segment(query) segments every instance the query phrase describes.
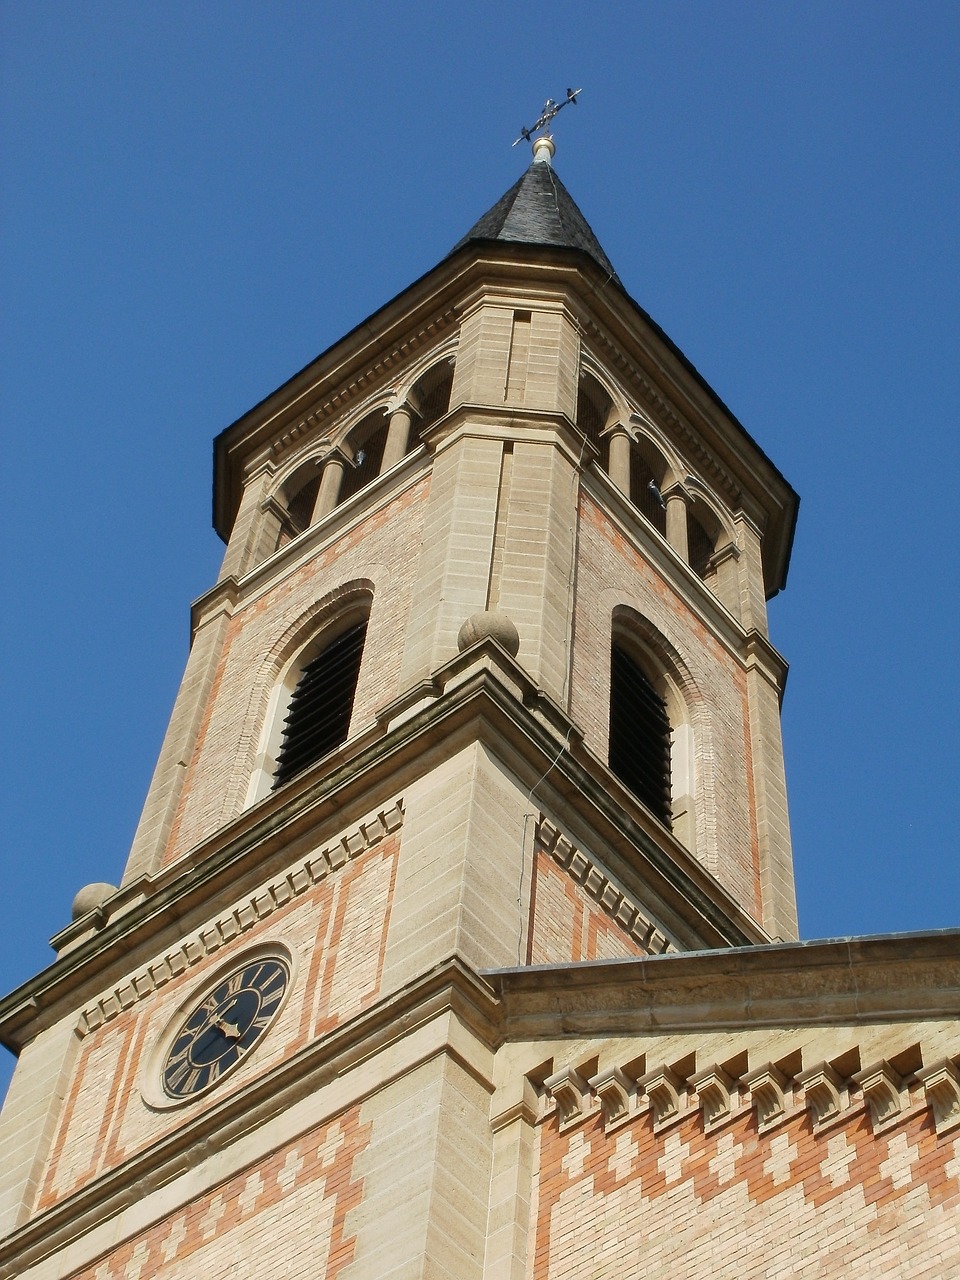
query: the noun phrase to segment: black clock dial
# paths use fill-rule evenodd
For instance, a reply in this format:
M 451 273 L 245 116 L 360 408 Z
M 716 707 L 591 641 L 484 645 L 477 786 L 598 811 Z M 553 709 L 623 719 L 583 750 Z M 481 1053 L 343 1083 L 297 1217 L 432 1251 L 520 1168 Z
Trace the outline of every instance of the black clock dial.
M 213 1086 L 252 1049 L 277 1014 L 289 981 L 289 969 L 284 961 L 271 957 L 250 961 L 219 982 L 194 1009 L 183 1023 L 167 1053 L 162 1072 L 163 1087 L 167 1096 L 176 1099 L 191 1097 Z

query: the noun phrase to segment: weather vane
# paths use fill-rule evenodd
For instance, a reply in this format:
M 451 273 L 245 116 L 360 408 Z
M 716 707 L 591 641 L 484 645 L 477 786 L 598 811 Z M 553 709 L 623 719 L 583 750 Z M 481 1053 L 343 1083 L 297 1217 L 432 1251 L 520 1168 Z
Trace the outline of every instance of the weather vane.
M 515 146 L 524 141 L 529 141 L 538 130 L 545 129 L 563 107 L 570 103 L 576 104 L 576 100 L 582 89 L 573 90 L 568 88 L 566 92 L 566 98 L 558 103 L 552 99 L 548 98 L 545 103 L 540 116 L 530 128 L 521 127 L 520 136 L 511 144 Z

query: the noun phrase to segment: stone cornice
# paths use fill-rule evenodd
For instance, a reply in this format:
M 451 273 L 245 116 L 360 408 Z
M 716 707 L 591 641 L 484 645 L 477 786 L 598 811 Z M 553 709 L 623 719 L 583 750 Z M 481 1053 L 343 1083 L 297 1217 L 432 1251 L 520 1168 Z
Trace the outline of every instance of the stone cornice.
M 591 499 L 599 505 L 620 532 L 643 553 L 644 558 L 666 577 L 691 609 L 707 622 L 713 634 L 733 656 L 742 662 L 747 634 L 741 624 L 679 554 L 617 487 L 607 474 L 597 466 L 584 472 L 584 489 Z
M 77 1031 L 81 1037 L 115 1017 L 194 964 L 218 950 L 294 899 L 382 841 L 385 836 L 399 830 L 403 821 L 402 801 L 398 801 L 284 872 L 264 882 L 257 891 L 223 909 L 202 926 L 179 940 L 176 946 L 129 975 L 82 1010 Z
M 625 960 L 486 971 L 483 975 L 504 1002 L 505 1030 L 511 1040 L 556 1036 L 747 1029 L 955 1018 L 960 1004 L 960 930 L 781 944 Z
M 747 633 L 745 646 L 744 661 L 748 670 L 757 669 L 776 690 L 781 701 L 785 687 L 789 669 L 789 665 L 764 635 L 755 629 Z
M 575 468 L 585 466 L 597 456 L 597 449 L 564 412 L 513 406 L 492 406 L 464 402 L 456 406 L 423 433 L 424 440 L 438 453 L 464 434 L 513 442 L 518 440 L 555 443 Z
M 29 1039 L 177 941 L 185 917 L 206 920 L 212 903 L 233 900 L 314 850 L 329 837 L 377 808 L 383 796 L 402 794 L 409 782 L 470 742 L 480 741 L 530 786 L 538 782 L 540 803 L 562 805 L 574 839 L 578 828 L 596 833 L 590 842 L 595 857 L 602 851 L 623 887 L 641 899 L 680 948 L 737 945 L 763 940 L 763 932 L 684 847 L 671 836 L 581 744 L 574 724 L 493 641 L 485 641 L 462 653 L 433 675 L 437 696 L 387 731 L 377 727 L 345 744 L 339 753 L 263 799 L 174 864 L 121 890 L 122 913 L 109 912 L 102 928 L 77 943 L 43 971 L 0 1002 L 0 1040 L 16 1052 Z
M 384 1058 L 383 1074 L 360 1073 L 346 1104 L 352 1106 L 441 1051 L 452 1055 L 468 1070 L 477 1075 L 475 1064 L 460 1057 L 455 1043 L 439 1021 L 450 1015 L 490 1050 L 500 1043 L 498 1005 L 488 985 L 454 957 L 294 1055 L 233 1093 L 204 1106 L 169 1133 L 38 1216 L 0 1242 L 0 1280 L 14 1276 L 143 1199 L 191 1167 L 198 1147 L 207 1155 L 226 1149 L 249 1132 L 263 1128 L 265 1142 L 270 1142 L 268 1123 L 294 1106 L 301 1099 L 340 1079 L 371 1057 L 401 1043 L 403 1050 Z M 417 1043 L 416 1031 L 437 1022 L 437 1033 L 426 1046 Z M 311 1107 L 309 1124 L 317 1123 L 318 1107 Z
M 271 445 L 271 454 L 278 458 L 305 435 L 310 434 L 325 421 L 335 415 L 339 415 L 372 386 L 379 385 L 396 366 L 404 363 L 423 346 L 433 343 L 457 318 L 455 310 L 449 308 L 408 335 L 368 364 L 349 381 L 341 385 L 333 392 L 317 400 L 307 411 L 302 413 L 274 439 Z
M 682 442 L 686 453 L 726 496 L 730 507 L 736 510 L 743 502 L 742 490 L 736 479 L 714 451 L 708 448 L 702 436 L 662 393 L 645 371 L 624 352 L 593 317 L 586 316 L 583 322 L 584 331 L 598 352 L 604 353 L 599 358 L 601 365 L 616 370 L 627 383 L 640 395 L 643 406 L 661 426 L 669 428 Z

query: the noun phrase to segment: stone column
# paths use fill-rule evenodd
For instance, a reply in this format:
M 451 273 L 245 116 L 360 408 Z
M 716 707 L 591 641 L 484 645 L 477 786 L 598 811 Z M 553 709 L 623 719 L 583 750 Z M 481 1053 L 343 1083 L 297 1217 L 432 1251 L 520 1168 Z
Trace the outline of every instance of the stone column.
M 311 519 L 311 525 L 332 512 L 337 505 L 342 480 L 346 464 L 343 456 L 335 450 L 324 459 L 320 485 Z
M 630 458 L 631 438 L 624 427 L 618 424 L 609 431 L 609 462 L 608 471 L 610 478 L 619 490 L 630 500 Z
M 405 456 L 409 443 L 413 412 L 412 408 L 407 402 L 394 409 L 390 416 L 386 441 L 380 469 L 380 475 L 392 468 Z
M 663 495 L 666 508 L 666 537 L 671 547 L 689 564 L 688 527 L 687 522 L 687 496 L 680 486 L 675 486 Z

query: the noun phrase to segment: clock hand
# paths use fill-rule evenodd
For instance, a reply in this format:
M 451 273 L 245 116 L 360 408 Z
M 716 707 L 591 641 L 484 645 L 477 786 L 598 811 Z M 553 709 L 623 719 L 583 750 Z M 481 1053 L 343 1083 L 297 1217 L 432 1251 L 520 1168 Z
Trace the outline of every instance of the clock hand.
M 214 1023 L 224 1036 L 233 1039 L 240 1039 L 242 1032 L 238 1026 L 228 1023 L 221 1017 L 214 1018 Z

